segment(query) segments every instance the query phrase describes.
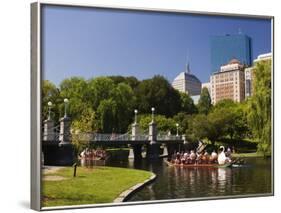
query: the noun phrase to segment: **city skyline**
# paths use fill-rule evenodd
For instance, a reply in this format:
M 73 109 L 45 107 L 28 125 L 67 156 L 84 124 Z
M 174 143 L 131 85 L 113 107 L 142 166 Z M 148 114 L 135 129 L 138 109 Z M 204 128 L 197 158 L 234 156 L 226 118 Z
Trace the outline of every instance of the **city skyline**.
M 253 59 L 264 53 L 271 52 L 271 20 L 245 18 L 168 13 L 133 11 L 85 8 L 76 8 L 57 6 L 45 6 L 43 10 L 43 33 L 42 37 L 43 53 L 43 79 L 52 80 L 57 86 L 63 79 L 75 76 L 80 76 L 86 79 L 103 75 L 113 75 L 134 76 L 140 80 L 150 78 L 157 74 L 166 77 L 171 84 L 173 80 L 180 72 L 185 70 L 186 62 L 190 64 L 191 73 L 199 78 L 201 82 L 208 82 L 211 73 L 210 54 L 210 43 L 209 38 L 214 35 L 237 34 L 241 31 L 252 39 Z

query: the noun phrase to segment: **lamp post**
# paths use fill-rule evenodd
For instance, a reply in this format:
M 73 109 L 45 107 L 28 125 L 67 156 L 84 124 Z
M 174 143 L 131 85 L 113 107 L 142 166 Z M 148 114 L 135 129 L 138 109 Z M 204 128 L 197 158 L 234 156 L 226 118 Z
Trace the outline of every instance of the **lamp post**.
M 48 119 L 46 120 L 51 120 L 51 111 L 52 103 L 50 100 L 48 103 Z
M 152 114 L 152 122 L 154 122 L 154 114 L 155 108 L 153 107 L 151 108 Z
M 136 109 L 134 110 L 135 116 L 135 124 L 137 124 L 137 116 L 138 110 Z
M 66 119 L 67 115 L 67 109 L 69 101 L 66 97 L 64 100 L 65 110 L 64 118 L 65 117 Z
M 176 136 L 180 136 L 178 134 L 178 130 L 179 124 L 177 123 L 176 122 L 177 132 Z

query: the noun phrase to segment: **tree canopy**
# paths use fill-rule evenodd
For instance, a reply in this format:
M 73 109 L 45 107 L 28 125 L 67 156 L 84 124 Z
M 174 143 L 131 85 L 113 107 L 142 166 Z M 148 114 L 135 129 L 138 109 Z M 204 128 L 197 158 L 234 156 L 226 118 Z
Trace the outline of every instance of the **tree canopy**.
M 259 142 L 258 146 L 258 150 L 264 153 L 271 151 L 271 60 L 266 60 L 268 61 L 263 61 L 256 63 L 253 72 L 253 96 L 250 98 L 248 106 L 248 118 L 249 126 L 251 130 L 253 135 Z
M 164 77 L 160 76 L 154 76 L 154 78 L 141 81 L 136 89 L 137 106 L 142 113 L 151 113 L 151 107 L 157 107 L 157 114 L 165 115 L 169 117 L 174 115 L 178 113 L 181 109 L 181 98 L 179 92 L 174 89 L 171 85 Z
M 208 114 L 208 113 L 210 110 L 212 105 L 211 103 L 211 99 L 208 89 L 205 87 L 204 87 L 201 92 L 197 107 L 198 107 L 198 111 L 199 113 Z

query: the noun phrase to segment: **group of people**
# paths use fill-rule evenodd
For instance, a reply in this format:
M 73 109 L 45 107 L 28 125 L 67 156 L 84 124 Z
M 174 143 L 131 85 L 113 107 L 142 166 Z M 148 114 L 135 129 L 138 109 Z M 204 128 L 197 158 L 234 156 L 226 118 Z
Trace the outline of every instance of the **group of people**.
M 202 152 L 195 152 L 194 150 L 182 152 L 176 152 L 172 155 L 171 162 L 171 163 L 176 164 L 223 164 L 231 162 L 231 150 L 229 147 L 226 152 L 224 152 L 224 148 L 225 147 L 221 146 L 218 153 L 214 150 L 210 155 L 206 150 Z
M 90 160 L 105 160 L 107 156 L 106 151 L 102 149 L 98 148 L 99 149 L 93 149 L 87 148 L 80 153 L 80 158 Z

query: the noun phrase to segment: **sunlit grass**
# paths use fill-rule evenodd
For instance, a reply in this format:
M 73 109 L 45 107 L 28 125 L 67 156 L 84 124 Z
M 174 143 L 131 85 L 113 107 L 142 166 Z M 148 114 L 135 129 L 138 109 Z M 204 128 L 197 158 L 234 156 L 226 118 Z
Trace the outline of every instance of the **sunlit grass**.
M 233 152 L 232 157 L 246 158 L 255 157 L 269 157 L 271 156 L 270 153 L 262 154 L 264 153 L 258 152 L 255 152 L 251 153 L 234 153 Z
M 52 175 L 65 177 L 67 179 L 59 181 L 48 181 L 44 180 L 42 190 L 43 196 L 42 204 L 44 207 L 49 206 L 74 205 L 88 204 L 107 203 L 113 202 L 114 199 L 122 192 L 136 184 L 142 182 L 150 177 L 152 173 L 145 171 L 133 169 L 106 167 L 95 167 L 92 169 L 81 167 L 77 167 L 77 176 L 73 178 L 73 168 L 69 167 L 70 168 L 64 168 L 56 172 L 51 174 Z

